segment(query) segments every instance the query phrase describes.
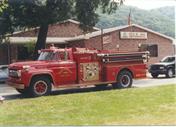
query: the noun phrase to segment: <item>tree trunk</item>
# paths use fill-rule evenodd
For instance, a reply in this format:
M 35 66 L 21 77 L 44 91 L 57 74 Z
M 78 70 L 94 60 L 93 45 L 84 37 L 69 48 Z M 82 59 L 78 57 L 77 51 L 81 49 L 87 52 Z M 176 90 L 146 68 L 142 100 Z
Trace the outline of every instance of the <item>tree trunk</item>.
M 33 55 L 33 59 L 36 60 L 38 58 L 39 54 L 38 55 L 38 50 L 44 49 L 46 44 L 46 40 L 48 31 L 48 26 L 46 23 L 45 25 L 41 25 L 39 31 L 36 45 L 35 46 L 34 54 Z

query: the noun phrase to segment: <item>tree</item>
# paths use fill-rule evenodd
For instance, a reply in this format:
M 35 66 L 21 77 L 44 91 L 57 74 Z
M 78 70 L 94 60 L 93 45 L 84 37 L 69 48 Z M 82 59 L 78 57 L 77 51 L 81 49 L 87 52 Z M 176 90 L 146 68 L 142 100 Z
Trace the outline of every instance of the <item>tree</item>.
M 119 5 L 123 3 L 123 0 L 111 0 L 9 0 L 9 5 L 7 10 L 9 14 L 10 19 L 13 20 L 12 26 L 16 27 L 27 28 L 35 27 L 39 27 L 39 30 L 37 42 L 35 47 L 34 56 L 35 60 L 38 56 L 37 53 L 39 49 L 45 48 L 46 40 L 48 29 L 48 25 L 51 24 L 62 21 L 67 19 L 74 18 L 81 22 L 81 28 L 85 31 L 89 30 L 92 27 L 97 23 L 98 19 L 98 15 L 95 11 L 99 8 L 101 8 L 103 13 L 111 13 L 118 8 Z
M 1 25 L 4 20 L 5 20 L 2 16 L 3 13 L 8 6 L 8 1 L 6 0 L 0 0 L 0 23 Z M 1 32 L 2 31 L 4 27 L 2 27 L 3 25 L 2 26 L 0 25 L 1 26 L 0 29 L 1 27 L 0 32 L 0 43 L 2 39 L 4 34 L 6 34 Z
M 5 9 L 9 6 L 8 5 L 7 0 L 0 0 L 0 16 L 4 10 Z

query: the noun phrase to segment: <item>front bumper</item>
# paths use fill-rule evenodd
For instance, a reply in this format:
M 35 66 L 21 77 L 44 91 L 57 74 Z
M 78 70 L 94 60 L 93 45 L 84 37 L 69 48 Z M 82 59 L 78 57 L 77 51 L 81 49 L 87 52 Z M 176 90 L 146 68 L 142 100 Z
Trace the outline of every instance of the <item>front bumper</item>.
M 0 82 L 6 82 L 7 78 L 0 78 Z
M 9 81 L 5 82 L 10 86 L 15 88 L 18 89 L 25 89 L 25 88 L 24 84 L 20 84 Z
M 163 70 L 149 70 L 149 73 L 160 74 L 166 74 L 167 72 L 167 70 L 165 69 L 161 69 Z

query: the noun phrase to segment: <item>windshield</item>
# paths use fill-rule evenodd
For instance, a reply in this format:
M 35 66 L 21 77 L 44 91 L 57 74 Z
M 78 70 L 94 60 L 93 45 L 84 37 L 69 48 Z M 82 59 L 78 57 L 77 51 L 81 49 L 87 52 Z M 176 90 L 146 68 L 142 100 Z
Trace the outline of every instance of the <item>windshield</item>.
M 161 62 L 174 62 L 175 61 L 175 57 L 167 57 L 163 59 L 162 58 Z
M 41 53 L 38 59 L 39 61 L 46 60 L 53 60 L 55 53 L 51 52 L 41 52 Z

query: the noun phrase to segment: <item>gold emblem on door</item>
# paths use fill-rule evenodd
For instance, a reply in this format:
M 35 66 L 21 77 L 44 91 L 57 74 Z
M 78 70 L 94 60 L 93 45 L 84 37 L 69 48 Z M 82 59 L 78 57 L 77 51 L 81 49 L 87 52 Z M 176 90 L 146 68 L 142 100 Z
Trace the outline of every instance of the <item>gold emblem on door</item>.
M 99 66 L 97 62 L 93 62 L 95 63 L 81 63 L 81 65 L 83 68 L 83 81 L 94 81 L 99 80 Z

